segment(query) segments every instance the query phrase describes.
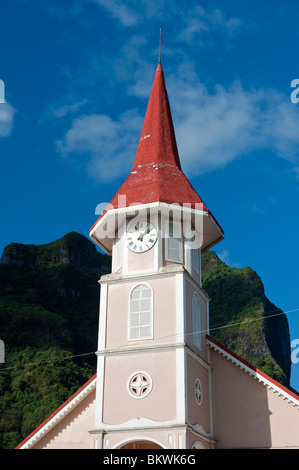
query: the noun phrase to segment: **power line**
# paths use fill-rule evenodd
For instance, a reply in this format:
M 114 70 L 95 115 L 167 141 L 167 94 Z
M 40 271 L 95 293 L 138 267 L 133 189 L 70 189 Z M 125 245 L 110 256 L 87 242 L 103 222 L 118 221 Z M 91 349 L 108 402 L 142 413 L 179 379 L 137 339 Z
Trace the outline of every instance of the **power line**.
M 231 323 L 227 323 L 211 329 L 208 330 L 211 331 L 228 327 L 247 323 L 262 320 L 266 320 L 279 316 L 284 315 L 298 311 L 299 311 L 299 307 L 295 309 L 284 312 L 281 311 L 281 312 L 271 315 L 269 315 L 267 314 L 258 318 L 254 318 L 245 320 L 241 322 Z M 271 310 L 274 311 L 276 310 Z
M 164 339 L 175 336 L 180 336 L 184 335 L 184 337 L 190 336 L 195 334 L 204 333 L 208 333 L 217 330 L 231 327 L 263 320 L 271 319 L 275 317 L 292 313 L 299 311 L 299 307 L 295 309 L 291 310 L 283 312 L 283 311 L 272 315 L 262 316 L 258 318 L 252 318 L 238 322 L 232 323 L 226 323 L 217 327 L 211 329 L 203 330 L 199 330 L 193 331 L 189 333 L 178 333 L 171 335 L 155 338 L 158 339 Z M 63 358 L 55 358 L 50 360 L 46 360 L 28 363 L 25 364 L 25 366 L 31 366 L 29 365 L 35 366 L 40 364 L 53 363 L 56 361 L 62 361 L 75 358 L 80 357 L 96 354 L 96 350 L 92 352 L 85 353 L 74 355 L 69 355 Z M 17 368 L 21 368 L 19 363 L 18 365 L 0 369 L 0 373 L 1 372 Z
M 208 333 L 212 331 L 218 330 L 231 327 L 253 322 L 258 321 L 266 320 L 275 317 L 298 311 L 299 311 L 299 308 L 291 310 L 284 312 L 280 312 L 272 315 L 262 316 L 257 318 L 252 318 L 245 320 L 239 322 L 231 323 L 228 322 L 222 325 L 213 328 L 209 328 L 205 330 L 196 330 L 189 333 L 179 333 L 171 335 L 169 335 L 157 338 L 158 339 L 163 339 L 175 336 L 180 336 L 184 335 L 184 337 L 190 336 L 195 334 L 204 333 Z
M 50 360 L 46 360 L 33 362 L 25 363 L 24 366 L 29 366 L 33 365 L 34 366 L 42 364 L 58 362 L 56 361 L 62 361 L 79 357 L 95 354 L 95 350 L 94 352 L 85 353 L 74 355 L 69 355 L 62 358 L 59 358 L 57 357 Z M 20 368 L 20 364 L 18 364 L 18 365 L 0 369 L 0 372 L 17 368 Z

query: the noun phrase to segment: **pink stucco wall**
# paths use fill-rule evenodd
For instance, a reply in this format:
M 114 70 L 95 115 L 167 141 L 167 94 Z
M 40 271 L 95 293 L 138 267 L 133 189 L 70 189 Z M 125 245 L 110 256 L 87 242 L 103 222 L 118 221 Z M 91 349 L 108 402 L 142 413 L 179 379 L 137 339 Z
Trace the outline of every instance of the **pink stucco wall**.
M 194 426 L 198 425 L 202 427 L 205 433 L 209 434 L 211 430 L 210 423 L 210 401 L 209 372 L 207 368 L 202 365 L 196 360 L 188 354 L 187 357 L 187 417 L 190 424 Z M 194 383 L 197 378 L 200 380 L 202 395 L 201 403 L 200 405 L 196 402 L 194 390 Z
M 212 389 L 214 432 L 214 437 L 217 442 L 217 448 L 266 448 L 299 447 L 299 413 L 298 408 L 251 376 L 213 350 L 211 350 L 211 363 L 213 372 L 212 381 Z
M 94 390 L 89 394 L 68 414 L 60 421 L 42 438 L 32 447 L 35 449 L 89 449 L 91 440 L 89 432 L 94 426 L 95 402 L 95 390 Z
M 162 352 L 144 353 L 132 355 L 113 356 L 105 358 L 105 376 L 103 402 L 104 403 L 103 422 L 106 424 L 117 424 L 124 423 L 137 417 L 151 419 L 159 423 L 176 418 L 176 355 L 174 351 L 166 351 Z M 153 385 L 151 393 L 144 398 L 140 399 L 133 398 L 128 392 L 127 386 L 128 380 L 131 374 L 138 371 L 143 371 L 150 375 L 152 379 Z
M 102 435 L 94 431 L 95 401 L 95 394 L 94 390 L 32 447 L 38 449 L 86 449 L 95 447 L 95 440 L 106 448 L 118 447 L 125 443 L 140 438 L 159 443 L 166 448 L 191 448 L 196 444 L 198 448 L 298 448 L 299 424 L 299 411 L 292 403 L 245 372 L 217 352 L 211 349 L 212 385 L 211 393 L 213 416 L 211 439 L 201 437 L 190 429 L 180 428 L 132 431 L 107 433 L 102 442 Z M 104 412 L 104 422 L 115 424 L 137 417 L 147 417 L 162 422 L 173 418 L 176 412 L 175 403 L 175 367 L 174 352 L 168 351 L 160 356 L 154 353 L 147 358 L 136 357 L 137 362 L 128 361 L 126 356 L 109 358 L 106 362 L 108 377 L 104 390 L 104 400 L 108 400 L 109 407 Z M 208 386 L 209 382 L 206 367 L 202 366 L 190 355 L 187 361 L 188 375 L 187 381 L 188 393 L 188 421 L 194 426 L 200 424 L 206 434 L 210 431 L 209 425 Z M 153 390 L 149 396 L 141 400 L 132 399 L 125 389 L 128 376 L 132 370 L 144 368 L 144 360 L 147 365 L 147 370 L 153 377 Z M 193 378 L 197 376 L 201 379 L 203 395 L 202 408 L 195 404 L 192 395 Z M 125 398 L 120 403 L 118 392 Z M 167 399 L 168 406 L 164 407 Z

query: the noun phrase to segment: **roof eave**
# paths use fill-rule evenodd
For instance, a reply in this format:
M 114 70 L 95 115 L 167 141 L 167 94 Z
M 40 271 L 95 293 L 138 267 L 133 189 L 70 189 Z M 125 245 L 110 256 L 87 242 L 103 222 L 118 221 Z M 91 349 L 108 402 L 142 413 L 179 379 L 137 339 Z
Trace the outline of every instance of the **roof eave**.
M 119 229 L 126 221 L 127 216 L 135 217 L 137 212 L 143 212 L 148 209 L 153 213 L 158 210 L 163 214 L 167 216 L 170 211 L 178 218 L 183 214 L 187 214 L 191 218 L 195 228 L 198 227 L 198 231 L 203 233 L 202 245 L 201 246 L 202 252 L 206 251 L 224 239 L 224 232 L 211 213 L 200 209 L 196 209 L 186 205 L 172 204 L 158 201 L 139 205 L 134 205 L 108 210 L 103 212 L 91 229 L 89 236 L 107 255 L 112 255 L 113 242 Z M 196 220 L 199 221 L 196 225 Z

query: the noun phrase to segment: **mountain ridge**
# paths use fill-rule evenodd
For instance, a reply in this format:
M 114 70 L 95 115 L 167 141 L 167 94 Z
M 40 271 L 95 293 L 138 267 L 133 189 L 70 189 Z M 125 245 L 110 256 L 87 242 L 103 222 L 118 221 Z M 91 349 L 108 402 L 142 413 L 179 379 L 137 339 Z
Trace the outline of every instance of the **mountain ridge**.
M 99 253 L 94 244 L 84 236 L 76 232 L 71 232 L 56 241 L 42 245 L 26 245 L 11 243 L 4 249 L 0 264 L 0 336 L 5 344 L 5 363 L 0 376 L 0 448 L 13 448 L 87 380 L 96 372 L 96 358 L 100 289 L 98 279 L 102 275 L 110 272 L 111 259 L 106 255 Z M 210 335 L 237 354 L 287 387 L 290 383 L 290 342 L 287 319 L 283 313 L 267 299 L 261 279 L 251 268 L 232 268 L 223 263 L 214 252 L 210 251 L 202 256 L 203 287 L 212 299 L 210 306 Z M 274 318 L 270 317 L 273 311 L 282 314 Z

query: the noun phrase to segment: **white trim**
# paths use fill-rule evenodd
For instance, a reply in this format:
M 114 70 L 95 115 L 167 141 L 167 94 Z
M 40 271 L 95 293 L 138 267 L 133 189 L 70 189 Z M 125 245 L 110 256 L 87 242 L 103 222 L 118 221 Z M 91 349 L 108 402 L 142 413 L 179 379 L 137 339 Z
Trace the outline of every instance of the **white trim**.
M 139 282 L 142 275 L 142 278 L 147 277 L 147 278 L 156 279 L 161 277 L 161 275 L 166 276 L 172 276 L 173 274 L 185 272 L 184 266 L 180 265 L 167 265 L 169 266 L 164 266 L 160 268 L 158 272 L 152 269 L 144 270 L 132 271 L 129 273 L 124 275 L 124 273 L 117 274 L 113 273 L 102 275 L 99 281 L 100 284 L 105 283 L 119 283 L 119 281 L 125 282 L 126 281 L 130 282 L 134 281 Z
M 70 401 L 57 413 L 47 422 L 29 439 L 18 449 L 30 449 L 55 426 L 71 412 L 80 402 L 95 389 L 97 380 L 95 377 L 86 387 L 82 389 L 80 393 L 79 393 Z
M 105 357 L 103 356 L 98 356 L 97 361 L 97 372 L 96 395 L 96 405 L 95 409 L 94 424 L 96 428 L 103 420 L 103 406 L 104 388 L 105 366 Z
M 209 212 L 185 206 L 181 206 L 177 204 L 171 204 L 160 202 L 154 202 L 152 203 L 142 204 L 123 207 L 114 209 L 110 209 L 98 220 L 94 226 L 90 231 L 90 236 L 91 238 L 99 225 L 105 223 L 105 219 L 112 215 L 120 214 L 125 213 L 130 213 L 138 211 L 143 211 L 146 209 L 156 208 L 159 207 L 165 210 L 166 213 L 169 213 L 170 210 L 176 212 L 180 214 L 183 212 L 190 213 L 196 215 L 209 216 L 222 234 L 220 228 L 210 215 Z
M 98 349 L 104 349 L 106 345 L 106 332 L 107 310 L 107 303 L 108 289 L 108 285 L 106 284 L 101 284 L 100 297 L 99 321 L 98 340 Z
M 167 447 L 159 441 L 155 439 L 147 437 L 148 436 L 134 436 L 136 437 L 128 438 L 124 439 L 112 447 L 112 449 L 120 449 L 120 447 L 131 442 L 139 441 L 141 440 L 149 442 L 153 442 L 160 446 L 164 449 L 167 449 Z
M 192 342 L 195 348 L 196 347 L 200 352 L 202 349 L 202 315 L 200 301 L 200 297 L 197 291 L 195 290 L 194 289 L 192 296 L 191 304 L 192 312 Z M 198 306 L 198 310 L 196 313 L 194 310 L 194 297 L 196 297 Z M 198 327 L 198 331 L 195 329 L 197 328 L 195 324 L 195 313 L 199 314 L 198 315 L 198 320 L 199 324 Z
M 213 379 L 212 375 L 211 358 L 211 352 L 209 348 L 205 348 L 207 349 L 207 355 L 210 366 L 208 373 L 208 377 L 209 395 L 209 407 L 210 427 L 210 433 L 212 437 L 214 434 L 214 428 L 213 409 L 213 402 L 212 385 Z
M 269 380 L 258 372 L 253 369 L 249 367 L 243 362 L 235 357 L 225 350 L 208 339 L 207 340 L 207 344 L 213 349 L 237 366 L 246 373 L 247 373 L 255 379 L 256 379 L 264 385 L 271 389 L 276 393 L 280 395 L 290 403 L 299 408 L 299 398 L 298 400 L 294 397 L 289 394 L 284 390 L 270 380 Z
M 176 284 L 176 341 L 184 343 L 185 339 L 186 326 L 185 323 L 186 319 L 185 318 L 185 278 L 183 272 L 178 274 L 177 273 L 175 278 Z
M 134 346 L 127 347 L 113 348 L 102 350 L 98 350 L 95 354 L 98 356 L 110 356 L 127 355 L 134 354 L 142 352 L 146 352 L 150 353 L 155 352 L 172 351 L 175 349 L 186 349 L 187 354 L 189 355 L 205 368 L 210 371 L 211 366 L 194 351 L 187 345 L 183 343 L 158 343 L 156 344 L 146 344 Z
M 184 262 L 187 272 L 188 270 L 189 275 L 192 276 L 192 252 L 193 250 L 188 246 L 188 242 L 185 241 L 184 244 L 184 254 L 185 264 Z
M 147 270 L 141 271 L 131 272 L 125 276 L 123 273 L 119 274 L 109 274 L 103 275 L 99 281 L 100 284 L 105 283 L 119 283 L 119 281 L 125 282 L 140 281 L 140 277 L 142 273 L 142 278 L 154 279 L 158 279 L 162 277 L 171 276 L 175 274 L 185 274 L 188 281 L 193 287 L 194 289 L 198 291 L 203 299 L 207 301 L 211 300 L 207 293 L 204 290 L 191 276 L 184 266 L 179 264 L 173 265 L 164 266 L 160 268 L 158 272 L 153 270 Z
M 185 378 L 186 360 L 184 344 L 186 327 L 185 322 L 186 321 L 185 314 L 185 304 L 186 300 L 185 291 L 185 277 L 183 273 L 176 274 L 176 334 L 177 342 L 183 345 L 183 347 L 176 350 L 176 402 L 177 416 L 180 421 L 185 422 L 186 412 L 185 401 L 186 401 Z
M 161 218 L 159 214 L 151 214 L 150 216 L 150 220 L 154 219 L 153 220 L 153 224 L 156 226 L 157 230 L 157 238 L 156 242 L 154 246 L 154 270 L 157 272 L 162 265 L 163 262 L 162 257 L 162 247 L 161 226 Z
M 192 445 L 191 450 L 206 449 L 206 448 L 203 444 L 203 443 L 199 441 L 195 441 Z
M 106 223 L 109 227 L 108 219 L 114 216 L 116 221 L 116 216 L 126 214 L 134 213 L 147 210 L 145 209 L 159 208 L 162 214 L 169 216 L 170 211 L 179 216 L 183 213 L 192 214 L 195 218 L 199 216 L 207 218 L 212 226 L 211 228 L 215 228 L 219 235 L 220 236 L 209 243 L 206 241 L 207 245 L 203 247 L 204 251 L 209 249 L 224 238 L 224 234 L 219 224 L 213 217 L 210 212 L 199 209 L 192 208 L 187 205 L 171 204 L 160 202 L 155 202 L 153 203 L 141 204 L 123 207 L 115 209 L 110 209 L 102 216 L 100 216 L 94 225 L 90 230 L 89 234 L 90 238 L 104 250 L 107 254 L 111 255 L 111 242 L 107 242 L 107 247 L 97 236 L 96 232 L 98 228 Z M 117 228 L 113 222 L 113 227 L 109 232 L 105 230 L 105 237 L 103 238 L 114 239 Z M 197 203 L 196 206 L 202 206 L 204 205 Z M 204 219 L 202 219 L 201 226 L 204 222 Z
M 180 427 L 187 427 L 186 423 L 178 418 L 173 419 L 168 421 L 161 421 L 149 419 L 149 418 L 142 417 L 140 418 L 133 418 L 125 422 L 118 424 L 111 424 L 101 423 L 101 425 L 90 432 L 90 433 L 95 434 L 103 432 L 108 433 L 112 432 L 129 431 L 134 431 L 142 429 L 145 430 L 158 430 L 167 428 Z
M 122 271 L 125 275 L 126 274 L 129 272 L 129 260 L 128 262 L 129 255 L 129 251 L 125 242 L 127 240 L 124 240 L 123 243 L 124 247 L 123 248 L 123 264 Z M 123 236 L 125 239 L 126 233 L 126 231 L 125 230 Z
M 125 347 L 115 348 L 111 348 L 102 350 L 98 350 L 96 353 L 97 356 L 103 356 L 124 355 L 135 354 L 139 352 L 155 352 L 168 350 L 172 350 L 178 348 L 183 348 L 185 347 L 184 343 L 172 343 L 171 342 L 167 343 L 145 344 L 140 345 Z
M 94 420 L 95 424 L 102 422 L 103 414 L 103 406 L 104 384 L 104 377 L 105 357 L 97 357 L 97 374 L 96 397 L 96 402 L 95 415 Z M 106 333 L 107 311 L 108 284 L 102 284 L 101 287 L 100 302 L 99 321 L 98 344 L 98 350 L 105 349 L 106 345 Z
M 184 423 L 186 416 L 186 392 L 185 373 L 186 365 L 185 356 L 185 352 L 184 348 L 176 349 L 176 414 L 178 422 Z

